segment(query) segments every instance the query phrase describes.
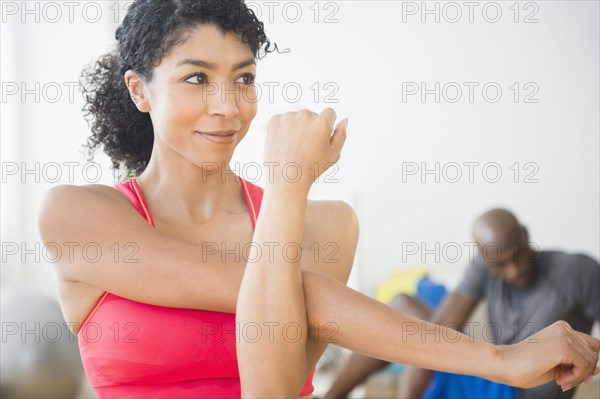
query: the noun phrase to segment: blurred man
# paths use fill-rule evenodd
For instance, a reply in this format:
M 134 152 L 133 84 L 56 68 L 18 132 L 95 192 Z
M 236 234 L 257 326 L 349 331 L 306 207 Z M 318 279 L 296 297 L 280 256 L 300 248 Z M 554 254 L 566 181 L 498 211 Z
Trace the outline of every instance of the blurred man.
M 598 262 L 585 255 L 546 251 L 534 252 L 529 244 L 527 231 L 509 211 L 502 209 L 493 209 L 480 216 L 474 224 L 473 232 L 480 254 L 469 265 L 460 284 L 444 301 L 435 314 L 422 302 L 417 299 L 403 295 L 396 297 L 389 306 L 420 318 L 461 330 L 480 300 L 487 299 L 490 328 L 485 330 L 496 345 L 512 344 L 522 340 L 559 320 L 565 320 L 577 331 L 589 333 L 594 321 L 600 321 L 600 267 Z M 403 374 L 400 385 L 400 397 L 414 399 L 423 397 L 432 398 L 520 398 L 568 399 L 572 397 L 575 389 L 565 392 L 554 382 L 530 389 L 515 389 L 477 378 L 441 373 L 411 367 Z M 355 386 L 365 381 L 368 376 L 386 366 L 387 362 L 353 353 L 343 366 L 339 376 L 324 398 L 345 398 Z

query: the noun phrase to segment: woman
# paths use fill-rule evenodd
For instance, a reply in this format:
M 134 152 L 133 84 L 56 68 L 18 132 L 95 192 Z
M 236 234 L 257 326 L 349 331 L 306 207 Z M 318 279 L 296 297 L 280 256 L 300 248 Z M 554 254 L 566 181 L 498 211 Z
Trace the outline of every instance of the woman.
M 100 397 L 310 397 L 313 368 L 329 342 L 382 359 L 450 372 L 471 374 L 525 388 L 554 379 L 566 389 L 597 373 L 599 341 L 574 331 L 561 322 L 535 334 L 534 341 L 500 348 L 475 340 L 446 328 L 430 324 L 397 312 L 345 286 L 352 265 L 358 234 L 356 215 L 347 204 L 337 201 L 307 201 L 307 194 L 313 181 L 330 165 L 338 160 L 346 135 L 347 119 L 335 124 L 336 114 L 329 108 L 318 114 L 305 110 L 272 117 L 264 157 L 267 173 L 265 191 L 233 175 L 227 166 L 238 143 L 244 138 L 256 113 L 255 62 L 263 45 L 270 46 L 262 25 L 241 1 L 140 0 L 133 3 L 117 32 L 118 52 L 102 57 L 94 68 L 84 73 L 88 110 L 93 117 L 90 151 L 101 144 L 116 166 L 122 166 L 136 177 L 116 185 L 59 186 L 46 193 L 39 215 L 39 230 L 50 251 L 73 249 L 56 264 L 63 313 L 77 335 L 86 372 Z M 93 258 L 84 250 L 93 245 L 101 255 Z

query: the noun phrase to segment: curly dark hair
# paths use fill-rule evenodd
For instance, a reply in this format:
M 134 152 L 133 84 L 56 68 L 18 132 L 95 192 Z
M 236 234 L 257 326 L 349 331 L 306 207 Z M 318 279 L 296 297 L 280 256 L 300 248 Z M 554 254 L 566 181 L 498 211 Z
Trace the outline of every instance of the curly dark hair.
M 112 168 L 125 172 L 125 177 L 137 176 L 145 169 L 149 161 L 154 141 L 154 132 L 149 114 L 140 112 L 133 103 L 124 81 L 124 75 L 127 70 L 134 70 L 146 83 L 152 79 L 153 70 L 172 49 L 186 40 L 190 32 L 200 24 L 213 22 L 223 33 L 230 32 L 238 34 L 243 42 L 248 45 L 255 58 L 261 58 L 271 51 L 271 44 L 264 31 L 263 23 L 258 20 L 254 12 L 241 0 L 137 0 L 131 4 L 121 25 L 116 31 L 117 49 L 101 56 L 97 61 L 83 70 L 79 82 L 86 104 L 83 108 L 84 116 L 91 128 L 92 134 L 83 146 L 87 153 L 88 160 L 92 160 L 97 149 L 100 145 L 112 161 Z

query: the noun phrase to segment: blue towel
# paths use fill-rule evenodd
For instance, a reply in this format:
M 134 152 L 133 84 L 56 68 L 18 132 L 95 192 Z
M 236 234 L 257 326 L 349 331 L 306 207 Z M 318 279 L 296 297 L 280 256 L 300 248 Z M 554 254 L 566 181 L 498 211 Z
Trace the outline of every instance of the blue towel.
M 429 386 L 421 399 L 517 399 L 516 388 L 486 380 L 478 377 L 446 373 L 442 372 L 435 373 Z M 427 304 L 433 310 L 437 309 L 447 294 L 445 287 L 432 281 L 426 276 L 419 281 L 417 287 L 417 292 L 415 296 Z
M 417 284 L 415 297 L 419 299 L 426 304 L 433 310 L 437 309 L 447 294 L 447 291 L 444 285 L 432 281 L 427 275 L 419 280 Z
M 434 374 L 432 381 L 421 399 L 517 399 L 516 388 L 486 380 L 478 377 L 438 372 Z

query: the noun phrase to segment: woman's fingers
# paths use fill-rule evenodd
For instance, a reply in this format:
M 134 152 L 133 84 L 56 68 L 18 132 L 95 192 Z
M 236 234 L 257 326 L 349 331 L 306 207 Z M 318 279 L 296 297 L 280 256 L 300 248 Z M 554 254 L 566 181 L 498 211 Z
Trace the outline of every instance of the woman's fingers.
M 586 357 L 589 365 L 584 372 L 584 376 L 579 383 L 584 382 L 588 377 L 586 376 L 593 376 L 597 368 L 598 358 L 599 360 L 600 341 L 595 338 L 577 331 L 572 330 L 573 336 L 578 342 L 578 347 L 582 355 Z
M 577 385 L 588 379 L 588 377 L 593 376 L 597 368 L 599 343 L 598 340 L 588 335 L 573 330 L 570 326 L 566 325 L 562 330 L 563 337 L 565 344 L 565 350 L 562 356 L 560 371 L 555 381 L 565 390 Z
M 597 373 L 598 368 L 597 366 L 599 358 L 600 346 L 600 340 L 583 333 L 573 330 L 575 336 L 579 339 L 586 351 L 590 362 L 590 366 L 588 372 L 589 377 L 585 378 L 586 380 L 592 377 Z
M 587 380 L 597 372 L 598 350 L 600 343 L 597 339 L 575 331 L 565 321 L 559 321 L 544 329 L 528 339 L 518 344 L 512 349 L 517 349 L 517 361 L 523 367 L 515 367 L 516 375 L 512 376 L 517 380 L 517 385 L 525 388 L 535 386 L 553 380 L 565 391 Z
M 584 380 L 579 378 L 582 373 L 581 369 L 577 366 L 570 364 L 561 364 L 558 368 L 559 372 L 557 373 L 559 374 L 555 380 L 557 384 L 564 388 L 570 386 L 574 386 L 578 384 Z
M 600 351 L 600 340 L 593 337 L 587 334 L 586 334 L 573 330 L 577 337 L 581 339 L 588 344 L 589 348 L 598 356 L 598 354 Z
M 337 120 L 337 115 L 333 109 L 328 107 L 323 110 L 320 114 L 321 117 L 327 121 L 330 128 L 330 130 L 329 128 L 330 133 L 333 128 L 336 118 Z
M 346 132 L 348 123 L 348 117 L 339 122 L 332 136 L 330 141 L 332 149 L 334 153 L 337 157 L 334 162 L 337 162 L 338 159 L 344 144 L 347 136 Z

